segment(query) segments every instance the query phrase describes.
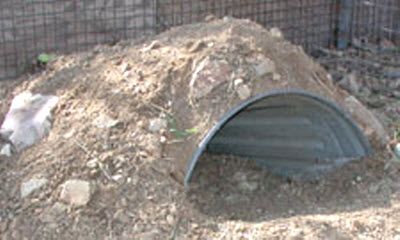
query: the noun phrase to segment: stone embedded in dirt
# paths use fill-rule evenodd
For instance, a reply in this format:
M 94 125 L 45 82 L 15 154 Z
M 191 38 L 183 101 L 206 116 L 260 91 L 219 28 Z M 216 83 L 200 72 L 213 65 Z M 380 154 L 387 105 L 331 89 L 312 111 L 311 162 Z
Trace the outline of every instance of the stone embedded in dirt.
M 160 42 L 156 40 L 152 42 L 147 46 L 142 49 L 143 52 L 148 52 L 148 51 L 160 48 L 162 46 Z
M 156 119 L 151 119 L 149 122 L 148 130 L 151 132 L 156 133 L 162 131 L 160 130 L 166 129 L 168 124 L 167 120 L 166 120 L 162 118 L 154 118 Z
M 242 78 L 237 78 L 239 79 L 235 79 L 233 83 L 235 84 L 233 84 L 235 88 L 236 88 L 245 82 L 244 81 Z
M 75 206 L 84 206 L 90 201 L 92 192 L 91 191 L 91 187 L 89 182 L 82 180 L 69 180 L 63 184 L 62 189 L 60 195 L 60 199 L 65 202 Z
M 206 57 L 206 58 L 196 65 L 195 65 L 191 79 L 189 84 L 190 88 L 190 94 L 197 99 L 199 99 L 207 95 L 212 91 L 218 86 L 225 82 L 227 82 L 230 80 L 232 69 L 230 65 L 226 61 L 222 60 L 211 59 L 210 57 Z
M 273 27 L 275 28 L 271 28 L 269 31 L 272 36 L 276 38 L 283 38 L 283 36 L 282 32 L 279 28 Z
M 121 72 L 124 73 L 125 73 L 131 70 L 132 68 L 132 66 L 128 63 L 122 63 L 120 67 Z
M 193 43 L 189 44 L 186 46 L 188 50 L 189 53 L 194 53 L 199 51 L 208 46 L 207 45 L 203 40 L 198 40 L 200 41 L 197 41 Z
M 245 100 L 249 98 L 251 95 L 251 89 L 247 86 L 249 85 L 242 84 L 237 87 L 237 91 L 236 89 L 238 95 L 241 100 Z
M 359 125 L 368 138 L 377 141 L 377 144 L 384 146 L 388 142 L 389 138 L 387 133 L 382 125 L 374 115 L 362 104 L 353 96 L 348 96 L 344 102 L 346 109 L 350 111 L 350 112 L 357 122 L 364 123 Z
M 104 129 L 115 127 L 119 122 L 120 121 L 116 120 L 105 114 L 101 114 L 93 121 L 93 125 L 94 125 L 99 128 Z
M 281 75 L 277 73 L 273 73 L 272 79 L 275 81 L 280 81 L 282 77 L 281 76 Z
M 52 223 L 59 221 L 64 215 L 67 210 L 68 207 L 64 204 L 59 202 L 55 202 L 54 205 L 49 208 L 46 208 L 42 214 L 41 215 L 41 219 L 43 222 Z
M 168 224 L 172 226 L 175 222 L 175 220 L 173 219 L 175 219 L 173 215 L 169 214 L 168 216 L 167 214 L 166 220 Z
M 12 155 L 12 148 L 11 144 L 6 144 L 1 148 L 0 153 L 0 155 L 7 156 L 7 157 L 11 157 Z
M 98 159 L 91 159 L 93 160 L 89 160 L 86 164 L 87 167 L 91 169 L 93 169 L 97 167 L 99 163 L 98 164 Z
M 123 182 L 124 178 L 122 174 L 117 174 L 115 175 L 114 175 L 111 177 L 113 180 L 114 181 L 121 184 Z
M 24 182 L 21 184 L 21 188 L 20 190 L 21 194 L 21 198 L 25 198 L 26 197 L 35 191 L 41 188 L 47 184 L 48 182 L 48 180 L 44 178 L 40 178 L 38 179 L 31 179 L 26 182 Z
M 130 222 L 130 218 L 126 215 L 124 210 L 123 209 L 119 209 L 114 213 L 113 218 L 114 219 L 123 223 L 128 223 Z
M 218 18 L 214 15 L 211 14 L 207 15 L 204 19 L 205 22 L 210 22 L 215 20 Z
M 261 57 L 255 61 L 253 65 L 254 70 L 256 71 L 256 75 L 259 77 L 261 77 L 265 75 L 270 73 L 274 73 L 276 69 L 275 64 L 272 60 L 269 59 L 264 57 Z
M 350 92 L 351 93 L 356 94 L 360 92 L 360 86 L 357 81 L 357 77 L 355 73 L 353 72 L 346 75 L 340 80 L 338 84 L 343 88 Z
M 238 188 L 243 191 L 250 192 L 252 192 L 258 189 L 258 185 L 257 181 L 251 181 L 243 180 L 245 181 L 241 181 L 238 185 Z
M 237 171 L 234 175 L 233 174 L 232 180 L 234 180 L 237 185 L 239 190 L 246 192 L 252 192 L 258 189 L 258 184 L 257 180 L 249 180 L 247 174 L 244 172 Z

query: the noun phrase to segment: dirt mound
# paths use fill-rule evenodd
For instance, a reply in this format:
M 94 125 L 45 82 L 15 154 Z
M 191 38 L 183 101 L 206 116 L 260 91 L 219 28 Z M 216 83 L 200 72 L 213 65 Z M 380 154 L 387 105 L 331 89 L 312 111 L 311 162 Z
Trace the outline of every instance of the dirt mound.
M 86 239 L 101 236 L 124 236 L 131 239 L 162 239 L 178 231 L 184 192 L 181 185 L 186 164 L 197 145 L 207 132 L 229 109 L 256 94 L 275 89 L 298 88 L 320 95 L 337 103 L 349 112 L 376 145 L 380 144 L 386 137 L 382 127 L 362 104 L 334 85 L 325 70 L 307 56 L 302 49 L 284 40 L 276 30 L 268 31 L 256 24 L 245 20 L 226 19 L 176 28 L 143 43 L 123 42 L 111 47 L 98 47 L 92 52 L 60 57 L 48 66 L 44 73 L 32 76 L 7 96 L 9 102 L 12 96 L 24 90 L 29 90 L 35 93 L 56 95 L 61 99 L 54 115 L 53 129 L 46 139 L 24 152 L 14 160 L 3 160 L 1 179 L 6 197 L 0 197 L 0 205 L 6 206 L 1 214 L 5 216 L 14 215 L 2 228 L 9 229 L 8 235 L 19 239 L 36 231 L 39 239 L 59 232 L 67 238 L 82 237 Z M 60 207 L 59 199 L 62 183 L 69 179 L 84 179 L 95 183 L 92 200 L 86 208 L 76 210 Z M 40 191 L 27 198 L 20 199 L 19 185 L 33 177 L 49 179 L 47 185 Z M 101 226 L 94 235 L 90 235 L 92 225 Z M 182 228 L 197 229 L 188 220 Z M 123 227 L 132 222 L 134 227 L 127 229 Z M 59 217 L 65 212 L 69 213 L 69 217 Z M 2 115 L 5 109 L 2 101 Z M 29 221 L 33 222 L 29 228 Z

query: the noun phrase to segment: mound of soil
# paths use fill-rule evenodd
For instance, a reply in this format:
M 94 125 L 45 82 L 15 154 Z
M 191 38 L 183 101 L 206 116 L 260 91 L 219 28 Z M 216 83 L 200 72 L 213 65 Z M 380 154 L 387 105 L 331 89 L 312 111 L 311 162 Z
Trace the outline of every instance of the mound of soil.
M 306 55 L 302 49 L 284 40 L 276 30 L 269 31 L 250 21 L 225 18 L 206 23 L 193 24 L 173 29 L 145 42 L 123 42 L 111 47 L 100 46 L 90 52 L 60 57 L 48 66 L 44 72 L 17 81 L 18 87 L 11 86 L 1 94 L 5 96 L 1 104 L 1 115 L 6 113 L 6 108 L 14 95 L 26 90 L 36 93 L 56 95 L 61 99 L 55 112 L 52 131 L 45 140 L 11 159 L 0 159 L 1 194 L 0 199 L 0 233 L 10 239 L 52 239 L 60 236 L 64 239 L 148 239 L 237 238 L 249 236 L 265 238 L 284 235 L 293 230 L 282 225 L 286 218 L 293 218 L 293 227 L 306 222 L 309 229 L 297 234 L 323 238 L 332 234 L 347 235 L 336 231 L 337 223 L 324 223 L 321 218 L 303 217 L 300 215 L 325 214 L 346 211 L 348 206 L 354 212 L 380 202 L 384 198 L 390 199 L 393 192 L 384 188 L 384 195 L 379 195 L 380 187 L 395 184 L 392 176 L 382 185 L 382 179 L 388 169 L 392 175 L 395 170 L 376 159 L 365 161 L 361 167 L 350 166 L 344 170 L 345 175 L 334 175 L 321 182 L 302 185 L 271 176 L 264 171 L 230 161 L 224 173 L 222 169 L 227 160 L 215 161 L 215 156 L 204 160 L 203 172 L 199 172 L 194 190 L 187 194 L 181 184 L 187 161 L 205 134 L 228 110 L 254 95 L 275 89 L 299 88 L 322 96 L 340 104 L 354 118 L 376 146 L 380 146 L 387 138 L 384 129 L 370 112 L 357 100 L 336 86 L 322 67 Z M 90 200 L 87 206 L 73 208 L 62 200 L 63 183 L 73 178 L 90 181 Z M 20 194 L 20 185 L 33 178 L 48 180 L 44 186 L 23 199 Z M 365 197 L 372 192 L 377 197 L 352 207 L 353 200 Z M 354 191 L 343 201 L 339 201 L 342 195 L 334 190 L 338 187 Z M 275 199 L 277 206 L 264 203 L 262 194 L 267 194 L 265 199 Z M 296 201 L 292 208 L 291 199 L 298 198 L 305 202 Z M 328 192 L 334 192 L 335 199 L 329 199 Z M 219 175 L 222 184 L 215 184 Z M 239 181 L 239 188 L 235 187 L 234 181 Z M 278 198 L 274 198 L 275 194 L 285 195 Z M 286 198 L 286 203 L 277 203 Z M 264 189 L 253 196 L 258 189 Z M 316 190 L 308 189 L 318 186 Z M 365 190 L 374 187 L 370 192 Z

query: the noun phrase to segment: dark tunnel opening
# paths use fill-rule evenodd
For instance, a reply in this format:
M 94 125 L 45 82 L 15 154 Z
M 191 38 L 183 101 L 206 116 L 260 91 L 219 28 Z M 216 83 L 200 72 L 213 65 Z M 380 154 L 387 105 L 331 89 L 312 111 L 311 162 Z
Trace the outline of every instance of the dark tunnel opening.
M 334 169 L 352 160 L 356 160 L 371 154 L 372 150 L 367 139 L 351 118 L 333 102 L 311 93 L 299 90 L 285 90 L 263 93 L 242 103 L 224 115 L 202 140 L 189 162 L 185 178 L 185 185 L 188 186 L 200 156 L 206 151 L 212 153 L 234 155 L 254 160 L 260 165 L 267 168 L 272 172 L 283 176 L 303 180 L 311 180 L 321 177 L 325 173 Z

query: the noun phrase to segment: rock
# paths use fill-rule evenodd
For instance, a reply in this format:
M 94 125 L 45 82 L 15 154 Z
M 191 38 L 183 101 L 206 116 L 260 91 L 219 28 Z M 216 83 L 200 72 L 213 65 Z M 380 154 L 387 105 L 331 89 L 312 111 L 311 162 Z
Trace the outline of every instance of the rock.
M 120 69 L 122 73 L 125 73 L 131 70 L 132 68 L 130 64 L 128 63 L 123 63 L 122 65 L 121 63 Z
M 160 143 L 165 144 L 167 142 L 167 138 L 165 136 L 161 136 L 160 139 Z
M 49 208 L 46 208 L 44 211 L 41 215 L 41 219 L 43 222 L 52 223 L 56 222 L 63 218 L 64 215 L 67 210 L 67 206 L 65 204 L 58 202 L 57 201 L 54 205 Z
M 372 112 L 370 111 L 353 96 L 350 96 L 345 99 L 344 104 L 344 108 L 349 110 L 352 114 L 355 120 L 369 139 L 373 139 L 379 146 L 385 146 L 390 138 L 382 125 Z
M 216 16 L 211 14 L 210 14 L 206 16 L 204 20 L 207 22 L 210 22 L 216 20 Z
M 168 224 L 172 226 L 175 222 L 174 220 L 174 216 L 170 215 L 167 215 L 166 220 Z
M 397 143 L 395 146 L 394 152 L 397 158 L 400 160 L 400 143 Z
M 11 141 L 10 138 L 11 137 L 13 132 L 12 130 L 8 130 L 2 129 L 0 127 L 0 142 L 6 142 L 6 143 Z
M 5 155 L 3 156 L 11 157 L 12 155 L 12 148 L 11 144 L 6 144 L 1 148 L 0 153 L 0 155 Z
M 232 68 L 230 64 L 224 60 L 218 60 L 208 57 L 198 63 L 195 63 L 194 66 L 193 73 L 191 77 L 189 85 L 190 87 L 190 95 L 198 99 L 204 97 L 214 90 L 214 89 L 222 84 L 231 80 L 230 76 L 232 72 Z
M 65 202 L 75 206 L 83 206 L 87 204 L 90 200 L 91 196 L 91 190 L 90 183 L 86 181 L 82 180 L 69 180 L 63 184 L 62 189 L 60 195 L 60 199 Z
M 337 83 L 343 88 L 350 92 L 351 93 L 355 94 L 360 92 L 360 87 L 357 81 L 357 77 L 355 73 L 351 73 L 346 75 Z
M 243 191 L 250 192 L 252 192 L 258 189 L 258 183 L 255 181 L 249 181 L 245 180 L 241 182 L 240 182 L 238 186 L 239 189 Z
M 275 27 L 273 29 L 272 27 L 269 31 L 272 36 L 276 38 L 283 38 L 283 35 L 280 29 Z
M 360 182 L 362 181 L 362 177 L 360 176 L 356 176 L 355 181 L 359 183 Z
M 233 83 L 234 87 L 236 88 L 245 82 L 244 81 L 244 80 L 240 78 L 236 79 L 235 79 Z
M 160 48 L 162 46 L 160 42 L 156 40 L 154 41 L 149 45 L 145 47 L 144 47 L 142 51 L 144 52 L 148 52 L 148 51 Z
M 247 85 L 243 84 L 241 85 L 237 88 L 237 91 L 236 89 L 238 95 L 241 100 L 244 100 L 248 99 L 251 95 L 251 90 Z
M 98 159 L 93 159 L 89 161 L 86 163 L 86 166 L 91 169 L 97 168 L 98 164 Z
M 117 175 L 113 175 L 111 178 L 116 182 L 121 184 L 122 183 L 124 179 L 122 174 L 115 174 Z
M 245 192 L 252 192 L 258 189 L 258 182 L 256 181 L 249 180 L 247 174 L 239 171 L 234 174 L 232 178 L 236 183 L 237 181 L 238 189 Z
M 166 120 L 161 118 L 155 118 L 150 120 L 148 128 L 150 132 L 156 133 L 168 127 L 167 126 L 168 124 Z
M 58 97 L 50 95 L 33 94 L 30 92 L 23 92 L 14 97 L 11 103 L 11 106 L 0 128 L 2 133 L 7 132 L 11 132 L 9 139 L 17 152 L 31 146 L 39 141 L 51 131 L 51 112 L 56 106 L 59 100 Z
M 123 223 L 128 223 L 130 222 L 130 218 L 124 213 L 124 210 L 120 209 L 118 210 L 117 210 L 113 216 L 114 219 Z
M 199 51 L 206 47 L 207 47 L 207 45 L 204 41 L 200 40 L 198 41 L 197 41 L 189 46 L 187 46 L 189 54 L 190 53 L 194 53 Z
M 232 17 L 228 16 L 224 16 L 223 19 L 224 22 L 228 22 L 232 20 Z
M 274 73 L 276 69 L 275 64 L 273 61 L 267 58 L 262 58 L 260 62 L 257 61 L 255 65 L 253 65 L 254 70 L 256 71 L 256 75 L 259 77 L 261 77 L 265 75 L 270 73 Z
M 277 73 L 273 73 L 272 79 L 275 81 L 280 81 L 281 79 L 281 75 Z
M 101 114 L 93 121 L 93 125 L 94 125 L 99 128 L 104 129 L 115 127 L 119 122 L 119 121 L 112 118 L 105 114 Z
M 40 178 L 38 179 L 31 179 L 26 182 L 23 182 L 21 186 L 20 193 L 21 191 L 21 198 L 24 198 L 31 194 L 33 192 L 39 189 L 48 183 L 48 180 L 44 178 Z

